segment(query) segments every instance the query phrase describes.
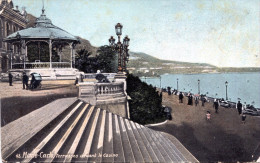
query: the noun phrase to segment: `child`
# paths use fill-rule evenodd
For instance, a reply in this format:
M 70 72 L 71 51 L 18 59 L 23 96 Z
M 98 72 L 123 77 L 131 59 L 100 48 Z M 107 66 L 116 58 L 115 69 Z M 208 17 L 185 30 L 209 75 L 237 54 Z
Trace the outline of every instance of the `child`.
M 244 114 L 242 114 L 242 123 L 245 124 L 246 115 Z
M 211 117 L 210 111 L 207 111 L 206 115 L 206 119 L 209 120 L 210 120 L 210 115 Z

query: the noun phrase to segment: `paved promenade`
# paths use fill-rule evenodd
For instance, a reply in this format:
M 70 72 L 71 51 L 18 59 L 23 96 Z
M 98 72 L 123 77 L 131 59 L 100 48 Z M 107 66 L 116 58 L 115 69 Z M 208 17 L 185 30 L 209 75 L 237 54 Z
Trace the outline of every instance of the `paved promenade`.
M 197 159 L 204 162 L 213 161 L 223 161 L 227 162 L 242 161 L 252 161 L 252 156 L 259 155 L 260 135 L 260 117 L 247 116 L 245 124 L 242 124 L 241 119 L 236 109 L 219 107 L 219 114 L 216 114 L 212 103 L 206 103 L 204 108 L 201 106 L 201 102 L 197 108 L 194 104 L 193 106 L 187 105 L 187 97 L 184 98 L 184 103 L 179 103 L 178 96 L 164 93 L 163 96 L 163 104 L 172 108 L 172 120 L 165 124 L 160 126 L 150 127 L 153 129 L 165 132 L 175 136 Z M 211 111 L 211 121 L 206 121 L 206 111 Z
M 11 87 L 8 82 L 0 82 L 0 92 L 1 98 L 0 102 L 1 112 L 1 126 L 3 126 L 18 118 L 27 114 L 34 110 L 39 108 L 57 99 L 67 97 L 77 97 L 77 86 L 73 85 L 74 81 L 63 80 L 65 81 L 42 81 L 42 88 L 31 91 L 32 90 L 23 90 L 22 83 L 21 81 L 15 81 Z

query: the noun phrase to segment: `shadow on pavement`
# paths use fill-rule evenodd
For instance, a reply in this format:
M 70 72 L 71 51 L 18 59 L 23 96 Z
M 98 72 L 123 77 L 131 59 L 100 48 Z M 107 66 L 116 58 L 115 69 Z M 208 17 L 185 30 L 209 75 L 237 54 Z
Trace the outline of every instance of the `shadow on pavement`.
M 200 162 L 218 162 L 216 161 L 233 162 L 239 161 L 246 162 L 252 162 L 252 155 L 257 147 L 257 142 L 255 143 L 255 147 L 247 148 L 245 144 L 252 140 L 246 140 L 234 134 L 229 134 L 219 128 L 214 127 L 214 129 L 208 129 L 208 133 L 199 136 L 204 136 L 198 140 L 194 132 L 194 128 L 185 123 L 181 123 L 183 124 L 179 126 L 172 124 L 166 124 L 162 126 L 157 126 L 149 127 L 155 130 L 160 131 L 166 132 L 176 137 Z M 257 130 L 255 134 L 257 138 Z M 211 125 L 207 127 L 212 127 Z M 200 141 L 203 140 L 203 142 Z
M 73 97 L 77 97 L 77 94 L 72 92 L 73 93 L 61 94 L 52 94 L 41 96 L 21 96 L 5 98 L 2 98 L 1 103 L 1 127 L 2 127 L 11 122 L 35 110 L 55 100 L 60 98 Z
M 31 91 L 35 91 L 48 90 L 57 89 L 71 87 L 71 85 L 42 85 L 42 87 L 41 88 L 31 89 Z

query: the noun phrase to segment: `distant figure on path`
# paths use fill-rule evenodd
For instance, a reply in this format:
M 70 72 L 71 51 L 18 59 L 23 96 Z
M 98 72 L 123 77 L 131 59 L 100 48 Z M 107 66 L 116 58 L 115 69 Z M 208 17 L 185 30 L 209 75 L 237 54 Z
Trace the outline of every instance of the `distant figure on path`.
M 238 111 L 239 115 L 241 115 L 242 111 L 242 107 L 243 107 L 241 103 L 240 102 L 239 100 L 238 103 L 237 102 L 236 107 Z
M 195 96 L 195 106 L 197 106 L 199 102 L 199 100 L 198 96 Z
M 209 120 L 210 120 L 210 115 L 211 117 L 210 111 L 207 111 L 206 115 L 206 119 Z
M 215 113 L 218 113 L 218 109 L 219 105 L 220 105 L 218 100 L 216 99 L 214 99 L 213 107 L 215 108 Z
M 80 74 L 80 82 L 83 82 L 84 78 L 84 75 Z
M 244 114 L 242 114 L 242 123 L 245 124 L 246 115 Z
M 180 92 L 179 97 L 179 103 L 183 103 L 183 97 L 184 97 L 182 92 Z
M 9 79 L 9 86 L 12 86 L 12 82 L 13 76 L 10 71 L 8 75 Z
M 206 101 L 206 99 L 204 95 L 201 99 L 202 103 L 203 108 Z
M 188 97 L 188 105 L 192 105 L 192 96 L 191 93 Z
M 25 89 L 25 86 L 27 90 L 28 88 L 28 77 L 24 71 L 23 74 L 23 89 Z
M 76 77 L 74 84 L 75 85 L 79 84 L 78 83 L 78 77 Z

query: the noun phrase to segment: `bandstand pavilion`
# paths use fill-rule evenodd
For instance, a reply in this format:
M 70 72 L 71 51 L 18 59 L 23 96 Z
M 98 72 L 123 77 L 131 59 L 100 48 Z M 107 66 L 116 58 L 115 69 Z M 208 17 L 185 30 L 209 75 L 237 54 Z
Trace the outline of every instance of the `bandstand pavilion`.
M 79 39 L 69 33 L 58 27 L 52 24 L 51 20 L 46 17 L 44 7 L 42 13 L 40 17 L 36 19 L 35 25 L 36 26 L 17 31 L 6 37 L 4 41 L 18 48 L 18 52 L 22 62 L 17 63 L 13 59 L 11 50 L 11 59 L 10 72 L 15 72 L 19 73 L 24 71 L 28 74 L 35 72 L 40 73 L 43 77 L 43 79 L 56 79 L 60 78 L 71 79 L 75 79 L 77 73 L 79 73 L 77 69 L 75 69 L 75 46 L 80 43 Z M 64 53 L 64 51 L 68 52 L 69 50 L 69 55 Z

